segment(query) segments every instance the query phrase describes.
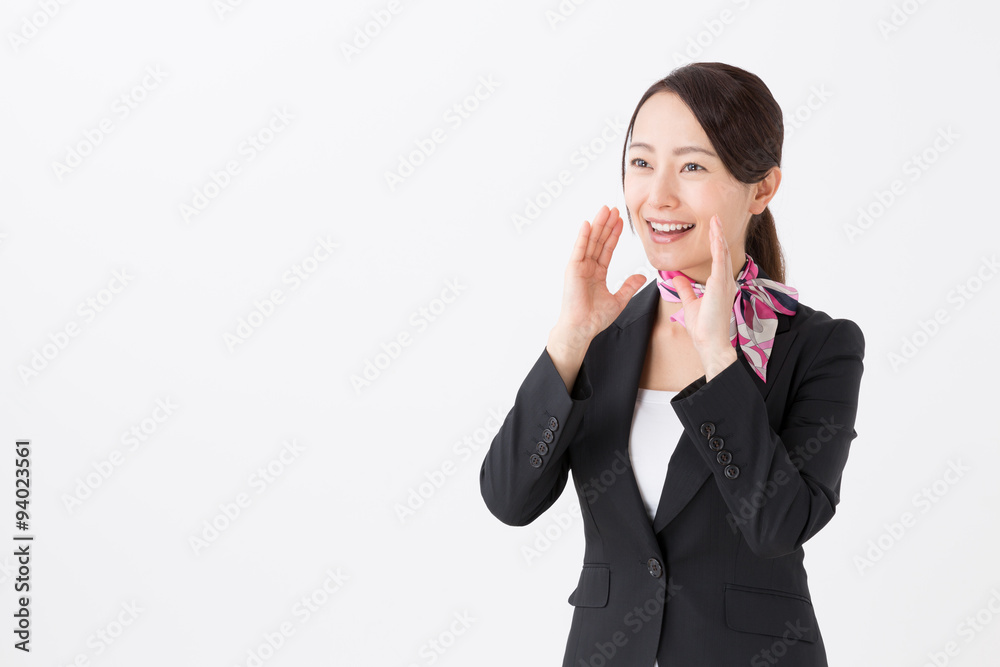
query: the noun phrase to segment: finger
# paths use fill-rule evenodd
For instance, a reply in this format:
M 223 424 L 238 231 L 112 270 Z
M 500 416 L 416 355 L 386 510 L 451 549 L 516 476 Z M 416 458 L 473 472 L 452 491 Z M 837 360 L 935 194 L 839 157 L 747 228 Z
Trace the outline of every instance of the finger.
M 599 254 L 599 248 L 598 241 L 605 222 L 608 216 L 608 208 L 604 204 L 595 216 L 592 224 L 590 238 L 586 250 L 586 258 L 596 258 Z
M 642 274 L 634 274 L 626 280 L 615 294 L 616 299 L 621 303 L 627 303 L 638 290 L 646 283 L 646 277 Z
M 674 287 L 677 292 L 682 304 L 686 304 L 696 297 L 690 282 L 683 276 L 679 275 L 672 278 L 672 282 Z
M 617 222 L 620 218 L 616 206 L 609 210 L 608 218 L 602 228 L 601 233 L 598 239 L 596 250 L 595 261 L 599 261 L 605 250 L 607 243 L 613 232 Z
M 589 242 L 589 238 L 591 229 L 588 221 L 585 220 L 580 227 L 570 255 L 570 263 L 577 263 L 583 260 Z
M 614 220 L 614 224 L 610 227 L 610 233 L 603 246 L 603 249 L 598 259 L 599 264 L 606 268 L 609 267 L 612 256 L 623 229 L 623 223 L 621 217 L 616 215 Z
M 717 225 L 717 235 L 719 239 L 720 248 L 722 252 L 724 263 L 727 267 L 729 271 L 727 275 L 732 276 L 732 267 L 731 256 L 729 246 L 723 231 L 721 220 L 716 215 Z
M 710 223 L 712 231 L 712 239 L 711 248 L 713 260 L 712 265 L 712 272 L 709 278 L 711 282 L 725 281 L 727 278 L 731 278 L 731 269 L 727 272 L 725 264 L 726 257 L 725 241 L 721 229 L 721 222 L 716 214 Z

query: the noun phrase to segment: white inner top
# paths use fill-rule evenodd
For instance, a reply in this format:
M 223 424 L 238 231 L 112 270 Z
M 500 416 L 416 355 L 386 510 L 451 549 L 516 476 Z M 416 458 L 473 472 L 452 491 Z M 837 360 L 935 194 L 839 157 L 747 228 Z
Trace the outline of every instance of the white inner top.
M 679 392 L 638 388 L 629 444 L 630 459 L 640 493 L 651 522 L 655 516 L 666 477 L 669 460 L 683 432 L 683 427 L 669 402 Z M 653 665 L 658 667 L 658 660 Z
M 651 521 L 655 515 L 665 481 L 668 462 L 683 432 L 683 427 L 669 402 L 678 392 L 638 388 L 630 435 L 629 452 L 639 491 Z

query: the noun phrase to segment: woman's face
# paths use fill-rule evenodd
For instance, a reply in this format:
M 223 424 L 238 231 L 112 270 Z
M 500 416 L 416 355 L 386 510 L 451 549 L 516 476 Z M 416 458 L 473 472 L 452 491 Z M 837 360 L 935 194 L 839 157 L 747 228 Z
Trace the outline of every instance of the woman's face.
M 744 262 L 744 237 L 751 214 L 762 212 L 767 202 L 754 197 L 756 186 L 739 183 L 726 169 L 693 113 L 675 93 L 663 91 L 649 97 L 637 114 L 628 151 L 624 187 L 626 205 L 651 265 L 659 270 L 678 270 L 704 285 L 711 273 L 712 257 L 710 246 L 709 223 L 714 214 L 719 216 L 732 259 L 734 279 Z M 661 236 L 655 233 L 650 221 L 668 223 L 694 223 L 694 227 L 679 236 Z

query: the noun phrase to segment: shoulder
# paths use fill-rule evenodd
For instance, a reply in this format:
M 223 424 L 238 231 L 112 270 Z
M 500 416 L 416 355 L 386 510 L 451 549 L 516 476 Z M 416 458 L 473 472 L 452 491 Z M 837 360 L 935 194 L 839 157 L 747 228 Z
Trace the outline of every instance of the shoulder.
M 863 356 L 865 343 L 864 335 L 859 325 L 853 320 L 843 317 L 833 317 L 826 312 L 799 302 L 795 314 L 789 317 L 790 321 L 789 331 L 794 331 L 803 349 L 818 354 L 824 351 L 835 353 L 853 353 Z

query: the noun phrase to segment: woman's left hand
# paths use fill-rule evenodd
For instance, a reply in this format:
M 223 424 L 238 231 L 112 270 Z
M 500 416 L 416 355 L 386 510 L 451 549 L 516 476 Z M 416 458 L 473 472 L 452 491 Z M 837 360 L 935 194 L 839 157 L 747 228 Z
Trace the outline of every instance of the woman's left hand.
M 682 275 L 675 276 L 672 282 L 682 302 L 685 327 L 702 361 L 703 366 L 708 373 L 710 365 L 717 367 L 721 362 L 735 360 L 735 351 L 730 340 L 730 324 L 739 287 L 733 276 L 733 266 L 729 248 L 722 231 L 722 226 L 716 214 L 710 222 L 709 236 L 712 255 L 712 269 L 701 298 L 696 297 L 689 281 Z

